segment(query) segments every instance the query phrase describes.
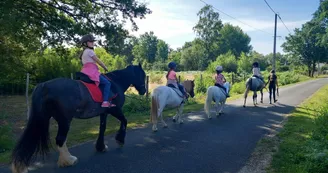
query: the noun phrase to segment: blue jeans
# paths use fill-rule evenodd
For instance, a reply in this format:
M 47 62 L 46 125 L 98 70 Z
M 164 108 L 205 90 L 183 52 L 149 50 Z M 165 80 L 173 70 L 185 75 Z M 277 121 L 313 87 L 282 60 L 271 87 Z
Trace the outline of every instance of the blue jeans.
M 111 83 L 110 82 L 107 78 L 102 75 L 99 76 L 100 81 L 99 88 L 101 89 L 103 96 L 103 101 L 107 101 L 109 100 L 110 92 Z
M 184 86 L 178 83 L 179 90 L 185 95 L 186 95 L 184 88 Z

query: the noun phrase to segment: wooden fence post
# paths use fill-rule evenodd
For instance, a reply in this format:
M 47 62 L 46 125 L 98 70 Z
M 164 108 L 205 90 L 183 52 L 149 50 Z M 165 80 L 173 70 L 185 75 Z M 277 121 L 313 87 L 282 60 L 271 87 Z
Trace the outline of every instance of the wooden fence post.
M 149 96 L 149 76 L 146 76 L 146 98 L 150 97 Z
M 28 95 L 29 87 L 29 78 L 30 74 L 28 73 L 27 72 L 26 81 L 26 99 L 27 113 L 27 119 L 29 119 L 29 93 Z
M 179 83 L 181 83 L 181 76 L 177 77 L 179 78 L 178 81 L 179 79 Z
M 71 73 L 71 79 L 73 79 L 73 73 Z

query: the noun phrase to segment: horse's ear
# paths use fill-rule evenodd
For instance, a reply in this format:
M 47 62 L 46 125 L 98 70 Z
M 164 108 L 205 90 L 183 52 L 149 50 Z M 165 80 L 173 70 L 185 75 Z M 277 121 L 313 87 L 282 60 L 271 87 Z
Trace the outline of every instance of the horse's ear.
M 142 66 L 140 62 L 139 63 L 139 67 L 142 68 Z

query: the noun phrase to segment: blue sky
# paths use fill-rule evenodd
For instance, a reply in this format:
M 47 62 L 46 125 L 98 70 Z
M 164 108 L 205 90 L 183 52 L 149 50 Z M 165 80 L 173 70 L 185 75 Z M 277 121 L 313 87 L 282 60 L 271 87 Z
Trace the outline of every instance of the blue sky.
M 149 4 L 148 6 L 153 12 L 145 17 L 147 19 L 138 19 L 136 20 L 139 30 L 136 32 L 131 33 L 137 36 L 146 32 L 153 31 L 157 37 L 165 41 L 173 48 L 181 47 L 186 41 L 192 41 L 196 36 L 192 29 L 198 21 L 197 13 L 205 4 L 199 0 L 145 0 Z M 269 8 L 263 0 L 204 0 L 204 1 L 222 11 L 256 28 L 263 30 L 264 32 L 256 30 L 233 19 L 221 13 L 220 12 L 220 17 L 223 23 L 229 22 L 242 28 L 251 38 L 251 44 L 254 50 L 264 54 L 272 53 L 273 49 L 274 13 Z M 311 19 L 313 14 L 319 6 L 319 0 L 266 0 L 270 5 L 281 17 L 291 32 L 293 32 L 294 28 L 298 28 Z M 288 35 L 288 31 L 278 18 L 277 29 L 277 35 L 283 38 L 277 38 L 277 52 L 282 52 L 281 44 L 284 42 L 284 37 Z

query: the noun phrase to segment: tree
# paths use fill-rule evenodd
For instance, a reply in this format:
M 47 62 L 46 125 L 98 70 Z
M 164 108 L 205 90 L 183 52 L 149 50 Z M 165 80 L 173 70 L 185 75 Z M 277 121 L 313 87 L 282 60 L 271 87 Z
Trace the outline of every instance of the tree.
M 229 73 L 231 72 L 236 73 L 238 68 L 238 64 L 236 58 L 232 52 L 230 51 L 225 54 L 223 54 L 217 57 L 218 58 L 214 61 L 208 66 L 207 71 L 211 72 L 215 71 L 216 66 L 220 65 L 222 66 L 224 71 Z
M 184 68 L 184 70 L 204 70 L 206 66 L 205 67 L 204 57 L 206 57 L 206 51 L 204 47 L 201 43 L 202 42 L 195 40 L 193 41 L 192 46 L 182 50 L 181 55 L 181 64 Z
M 232 24 L 224 24 L 223 28 L 220 31 L 221 36 L 220 39 L 221 40 L 220 42 L 221 44 L 219 46 L 222 54 L 223 53 L 227 53 L 230 49 L 235 56 L 235 57 L 239 57 L 242 52 L 243 52 L 247 53 L 251 51 L 252 47 L 250 44 L 251 38 L 245 33 L 244 33 L 240 27 L 231 25 Z
M 118 46 L 122 45 L 124 40 L 128 33 L 123 27 L 123 23 L 127 19 L 131 21 L 133 25 L 133 29 L 136 30 L 137 26 L 134 21 L 134 18 L 144 18 L 146 14 L 152 13 L 147 7 L 145 3 L 141 3 L 134 0 L 118 0 L 114 1 L 108 0 L 79 0 L 81 1 L 71 0 L 2 0 L 0 3 L 0 35 L 28 47 L 31 42 L 37 42 L 41 40 L 45 46 L 49 45 L 56 46 L 65 43 L 71 44 L 78 41 L 80 36 L 87 33 L 93 33 L 97 35 L 106 37 L 105 46 L 109 51 L 116 52 Z M 123 20 L 118 19 L 119 14 L 123 15 Z M 0 38 L 2 41 L 7 39 Z
M 252 68 L 252 62 L 254 61 L 253 58 L 255 58 L 251 56 L 247 56 L 244 52 L 242 52 L 240 57 L 238 61 L 238 70 L 236 70 L 240 73 L 244 73 L 242 74 L 249 73 Z
M 218 48 L 219 43 L 220 31 L 222 27 L 222 22 L 219 18 L 219 13 L 215 12 L 214 11 L 212 6 L 209 5 L 205 5 L 197 14 L 199 17 L 198 23 L 193 28 L 197 35 L 203 42 L 207 55 L 204 59 L 206 63 L 209 63 L 211 60 L 215 60 L 216 58 L 220 52 Z
M 145 34 L 141 35 L 137 42 L 137 43 L 134 47 L 132 52 L 135 58 L 135 62 L 153 63 L 155 60 L 157 49 L 158 38 L 156 37 L 152 31 L 150 33 L 146 32 Z
M 325 28 L 317 21 L 313 20 L 309 22 L 308 22 L 302 26 L 302 29 L 295 29 L 295 33 L 294 35 L 290 35 L 285 39 L 287 40 L 282 46 L 287 53 L 291 54 L 291 57 L 299 58 L 300 59 L 302 63 L 306 65 L 308 69 L 308 74 L 309 76 L 313 76 L 317 62 L 321 62 L 326 60 L 327 54 L 327 48 L 325 47 L 321 44 L 322 40 L 321 36 L 325 33 Z
M 169 49 L 167 48 L 169 48 L 167 42 L 166 44 L 163 40 L 159 40 L 157 44 L 156 58 L 155 56 L 156 61 L 164 63 L 168 58 L 168 53 Z

